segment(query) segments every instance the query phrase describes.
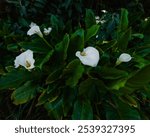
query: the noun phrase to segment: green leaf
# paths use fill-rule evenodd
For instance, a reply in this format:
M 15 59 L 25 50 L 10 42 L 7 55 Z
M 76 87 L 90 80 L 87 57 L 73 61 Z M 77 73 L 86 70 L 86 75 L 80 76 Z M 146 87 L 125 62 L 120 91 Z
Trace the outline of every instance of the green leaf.
M 58 79 L 59 79 L 62 73 L 62 68 L 58 68 L 60 69 L 55 70 L 50 74 L 49 75 L 46 80 L 46 84 L 50 84 L 54 82 Z
M 41 105 L 48 101 L 50 103 L 51 103 L 56 100 L 59 96 L 60 92 L 61 91 L 57 90 L 56 85 L 50 85 L 47 89 L 42 92 L 38 99 L 38 103 L 35 105 L 37 106 Z
M 125 87 L 125 86 L 127 79 L 128 78 L 123 78 L 121 79 L 110 82 L 112 83 L 109 85 L 109 87 L 112 91 L 112 88 L 114 90 L 118 90 L 124 87 Z M 121 92 L 120 92 L 121 94 L 123 93 Z
M 51 102 L 44 103 L 46 104 L 44 105 L 47 110 L 48 110 L 49 114 L 51 117 L 52 118 L 59 120 L 61 120 L 63 117 L 63 99 L 61 98 L 57 98 L 55 101 Z
M 7 49 L 10 51 L 18 51 L 18 44 L 17 43 L 13 43 L 8 45 L 7 44 Z
M 75 120 L 92 120 L 93 118 L 93 112 L 91 104 L 88 100 L 84 100 L 84 101 L 77 100 L 74 105 L 74 111 L 73 109 L 72 119 Z
M 140 69 L 141 69 L 146 66 L 150 63 L 149 61 L 140 56 L 136 56 L 138 55 L 134 56 L 134 60 L 136 63 L 136 65 L 135 66 L 139 68 Z
M 71 110 L 72 112 L 72 110 L 74 103 L 75 98 L 76 100 L 76 96 L 77 92 L 76 94 L 77 91 L 75 89 L 68 87 L 63 87 L 65 88 L 61 88 L 61 92 L 63 92 L 63 109 L 64 115 L 66 118 L 69 114 Z
M 141 46 L 143 47 L 139 46 L 139 48 L 137 48 L 136 55 L 138 55 L 142 58 L 143 57 L 149 56 L 150 52 L 150 44 L 146 44 L 146 45 Z M 149 41 L 149 43 L 150 43 L 150 42 Z
M 66 34 L 63 39 L 63 41 L 57 44 L 56 47 L 56 53 L 57 51 L 56 55 L 57 53 L 57 57 L 60 61 L 64 61 L 67 57 L 67 52 L 69 44 L 70 38 L 69 40 L 69 36 L 70 35 Z
M 148 65 L 146 66 L 140 70 L 136 72 L 133 76 L 128 79 L 126 85 L 128 87 L 135 88 L 135 89 L 143 86 L 149 83 L 150 81 L 150 65 Z
M 56 29 L 58 31 L 59 26 L 59 22 L 58 18 L 54 15 L 51 16 L 51 21 L 52 27 Z
M 66 83 L 66 85 L 71 86 L 69 87 L 73 87 L 76 86 L 80 78 L 81 78 L 84 71 L 84 67 L 83 67 L 78 59 L 76 59 L 74 60 L 68 64 L 63 73 L 63 76 L 67 78 Z
M 101 66 L 103 67 L 98 67 L 94 70 L 90 71 L 95 73 L 96 73 L 96 74 L 105 79 L 108 79 L 113 80 L 123 78 L 128 76 L 128 73 L 126 71 L 117 69 L 117 68 L 108 67 L 106 66 Z
M 92 26 L 88 29 L 87 30 L 85 37 L 85 41 L 87 41 L 92 37 L 96 35 L 100 27 L 99 25 L 94 25 Z
M 126 9 L 122 8 L 121 11 L 121 17 L 119 27 L 119 32 L 121 32 L 125 31 L 128 27 L 128 11 Z
M 127 48 L 129 40 L 131 39 L 131 28 L 128 29 L 120 35 L 120 36 L 116 44 L 116 47 L 120 50 L 124 52 Z
M 131 96 L 126 94 L 126 95 L 121 96 L 120 99 L 124 102 L 130 105 L 130 106 L 137 107 L 138 107 L 137 101 Z
M 51 64 L 50 68 L 52 72 L 60 67 L 62 68 L 62 66 L 64 66 L 66 62 L 65 62 L 67 58 L 67 53 L 70 39 L 69 41 L 69 36 L 70 35 L 66 34 L 63 39 L 62 41 L 57 44 L 56 44 L 54 53 L 53 54 L 50 60 L 50 64 Z M 55 64 L 54 62 L 55 60 Z
M 72 0 L 65 0 L 64 4 L 63 2 L 63 6 L 64 6 L 67 11 L 68 9 L 71 5 L 72 4 Z
M 86 28 L 90 28 L 91 26 L 96 24 L 95 17 L 95 16 L 92 10 L 90 9 L 86 9 L 86 13 L 85 20 Z
M 81 83 L 79 86 L 79 91 L 78 95 L 81 96 L 87 97 L 88 99 L 96 102 L 96 98 L 98 101 L 100 96 L 100 99 L 107 91 L 107 89 L 105 85 L 101 80 L 92 78 L 89 78 L 87 79 L 82 82 Z
M 22 17 L 20 17 L 18 21 L 21 26 L 24 27 L 28 27 L 29 25 L 26 19 Z M 26 14 L 26 10 L 25 6 L 22 6 L 22 10 L 24 13 L 23 12 L 24 16 Z
M 84 30 L 83 29 L 79 29 L 71 35 L 70 43 L 68 49 L 68 56 L 70 60 L 71 60 L 75 58 L 75 55 L 76 51 L 80 51 L 83 50 L 84 46 Z
M 33 42 L 21 42 L 17 44 L 20 46 L 22 46 L 20 47 L 26 50 L 29 49 L 35 52 L 40 53 L 46 53 L 50 51 L 51 49 L 46 45 L 45 44 L 42 39 L 38 38 L 33 40 L 31 41 Z
M 113 102 L 107 101 L 109 102 L 105 104 L 106 118 L 108 120 L 117 120 L 115 119 L 120 120 L 139 120 L 141 119 L 140 115 L 137 110 L 126 103 L 122 102 L 119 98 L 118 100 L 118 97 L 114 97 L 112 98 Z
M 139 39 L 143 39 L 144 37 L 144 35 L 140 33 L 134 33 L 136 34 L 132 34 L 132 37 L 139 38 Z
M 33 79 L 32 78 L 32 73 L 27 71 L 21 70 L 15 70 L 13 71 L 12 71 L 8 73 L 0 78 L 0 90 L 4 89 L 13 88 L 19 87 L 19 85 L 20 85 L 26 81 L 29 80 Z
M 37 65 L 41 70 L 43 66 L 43 65 L 50 60 L 50 59 L 54 52 L 54 50 L 51 50 L 51 51 L 47 53 L 45 57 L 41 59 L 39 64 Z
M 17 105 L 25 103 L 29 101 L 34 98 L 36 94 L 36 90 L 37 86 L 32 84 L 32 83 L 33 82 L 29 81 L 27 82 L 23 85 L 17 89 L 12 93 L 11 99 L 12 99 L 14 104 Z

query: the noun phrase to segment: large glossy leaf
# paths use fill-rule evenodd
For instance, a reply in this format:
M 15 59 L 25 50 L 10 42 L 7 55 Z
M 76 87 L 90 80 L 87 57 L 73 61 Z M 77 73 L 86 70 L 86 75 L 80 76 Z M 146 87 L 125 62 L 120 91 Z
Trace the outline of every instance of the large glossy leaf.
M 61 98 L 56 98 L 58 99 L 52 102 L 48 102 L 44 104 L 46 105 L 44 105 L 47 110 L 48 110 L 49 114 L 51 117 L 51 118 L 55 119 L 60 120 L 63 118 L 63 99 Z
M 88 29 L 87 30 L 85 36 L 85 41 L 87 41 L 92 37 L 96 35 L 98 31 L 100 26 L 98 25 L 94 25 L 92 26 Z
M 140 69 L 141 69 L 146 66 L 150 63 L 149 60 L 144 59 L 142 56 L 134 56 L 134 60 L 136 63 L 136 65 L 135 66 L 139 68 Z M 150 51 L 149 50 L 149 52 L 150 52 Z
M 80 78 L 81 78 L 84 71 L 84 67 L 83 67 L 78 59 L 76 59 L 74 60 L 68 64 L 63 73 L 63 76 L 67 78 L 66 81 L 66 85 L 71 86 L 69 87 L 73 87 L 76 86 Z
M 45 44 L 43 40 L 39 38 L 35 38 L 37 39 L 32 40 L 32 42 L 21 42 L 17 44 L 22 48 L 26 50 L 29 49 L 35 52 L 40 53 L 46 53 L 50 51 L 51 49 L 46 45 Z
M 16 43 L 12 43 L 7 45 L 7 49 L 10 51 L 18 51 L 18 44 Z
M 82 82 L 81 83 L 79 87 L 79 91 L 78 95 L 81 96 L 85 97 L 83 98 L 87 97 L 88 99 L 96 102 L 98 100 L 102 97 L 103 97 L 103 96 L 107 91 L 107 89 L 105 85 L 101 80 L 92 78 L 89 78 L 84 81 Z
M 72 112 L 72 110 L 74 103 L 74 102 L 76 98 L 77 91 L 73 88 L 67 87 L 62 88 L 61 90 L 63 93 L 63 109 L 64 115 L 66 118 L 69 114 L 71 110 Z
M 115 68 L 104 66 L 100 67 L 98 67 L 94 70 L 90 71 L 94 73 L 95 73 L 101 77 L 105 79 L 109 79 L 113 80 L 123 78 L 128 76 L 128 72 L 126 72 L 126 71 Z
M 65 61 L 67 58 L 68 53 L 67 55 L 67 53 L 70 39 L 69 41 L 69 36 L 70 35 L 66 34 L 63 39 L 62 41 L 57 44 L 56 44 L 54 53 L 53 54 L 51 58 L 49 63 L 51 64 L 49 68 L 50 73 L 51 73 L 55 70 L 56 70 L 64 65 L 65 65 Z
M 85 20 L 86 28 L 90 28 L 92 25 L 96 24 L 95 17 L 95 16 L 92 10 L 90 9 L 86 9 L 86 13 Z
M 59 97 L 60 91 L 58 90 L 56 85 L 52 84 L 53 85 L 49 85 L 49 87 L 47 89 L 43 90 L 41 94 L 38 99 L 38 103 L 35 105 L 37 106 L 41 105 L 47 102 L 51 103 L 57 99 Z
M 128 43 L 131 38 L 131 28 L 128 29 L 121 34 L 119 38 L 117 44 L 116 42 L 116 47 L 123 52 L 127 49 Z
M 73 109 L 72 119 L 75 120 L 92 120 L 93 118 L 93 112 L 92 107 L 90 101 L 86 100 L 82 100 L 81 102 L 81 100 L 77 100 L 74 105 L 74 111 Z
M 55 72 L 50 73 L 46 80 L 46 84 L 50 84 L 56 81 L 56 80 L 60 78 L 62 71 L 62 69 L 60 68 L 56 70 L 53 71 Z
M 69 40 L 69 36 L 70 35 L 66 34 L 63 39 L 62 42 L 58 43 L 56 46 L 56 50 L 57 54 L 56 52 L 57 56 L 57 59 L 61 61 L 64 61 L 67 57 L 67 52 L 69 44 L 70 38 Z
M 119 31 L 121 32 L 125 31 L 128 27 L 128 11 L 127 10 L 122 8 L 121 11 L 121 17 L 119 27 Z
M 25 83 L 25 84 L 18 88 L 13 92 L 11 97 L 13 101 L 13 103 L 17 105 L 25 103 L 29 101 L 33 98 L 34 98 L 36 94 L 36 90 L 37 86 L 31 83 L 33 82 L 29 81 Z
M 70 42 L 68 49 L 68 53 L 69 59 L 70 60 L 75 58 L 75 55 L 76 51 L 82 51 L 84 47 L 84 30 L 83 29 L 79 29 L 76 31 L 71 35 Z
M 54 50 L 49 51 L 46 55 L 46 56 L 43 57 L 45 58 L 41 58 L 40 61 L 37 62 L 39 62 L 36 66 L 40 68 L 41 70 L 43 66 L 43 65 L 50 60 L 50 59 L 54 52 Z
M 150 55 L 150 43 L 149 45 L 150 42 L 147 42 L 149 43 L 145 45 L 145 44 L 141 47 L 137 48 L 136 55 L 139 55 L 141 58 L 146 56 Z
M 139 120 L 141 119 L 140 115 L 137 110 L 126 103 L 122 102 L 121 100 L 116 97 L 113 97 L 113 103 L 109 101 L 107 102 L 109 103 L 105 104 L 106 118 L 108 120 Z
M 135 89 L 139 87 L 141 87 L 145 85 L 150 82 L 150 65 L 148 65 L 146 66 L 133 75 L 131 78 L 129 78 L 126 84 L 127 87 L 135 88 Z
M 56 29 L 58 32 L 58 30 L 61 26 L 61 24 L 57 16 L 53 15 L 51 15 L 51 19 L 50 17 L 51 21 L 52 27 Z
M 18 85 L 20 85 L 25 82 L 25 81 L 30 80 L 34 77 L 31 76 L 33 76 L 31 72 L 26 71 L 22 70 L 15 70 L 13 71 L 12 71 L 8 73 L 0 78 L 0 90 L 2 89 L 15 88 L 20 86 Z
M 111 82 L 109 85 L 109 88 L 112 90 L 118 90 L 125 87 L 125 86 L 127 79 L 128 78 L 122 78 L 112 81 Z M 123 92 L 119 92 L 119 94 L 123 94 Z

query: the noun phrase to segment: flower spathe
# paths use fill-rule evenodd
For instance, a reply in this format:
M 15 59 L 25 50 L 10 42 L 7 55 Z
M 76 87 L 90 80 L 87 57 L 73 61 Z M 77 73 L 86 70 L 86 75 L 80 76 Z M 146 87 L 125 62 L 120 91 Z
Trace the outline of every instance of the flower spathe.
M 101 10 L 101 12 L 106 13 L 108 12 L 105 10 Z
M 34 65 L 35 61 L 33 57 L 33 51 L 29 50 L 26 51 L 22 53 L 18 56 L 16 58 L 14 62 L 16 64 L 14 64 L 16 69 L 17 68 L 20 66 L 20 65 L 24 67 L 29 70 L 33 69 L 35 66 Z
M 43 32 L 45 35 L 49 35 L 49 34 L 52 30 L 52 28 L 50 26 L 47 30 L 45 27 Z
M 39 27 L 39 26 L 32 22 L 31 21 L 30 28 L 27 33 L 27 35 L 31 36 L 32 35 L 36 34 L 40 36 L 41 37 L 43 37 L 43 35 Z
M 121 62 L 128 62 L 133 58 L 129 55 L 131 54 L 123 53 L 119 56 L 118 60 Z
M 100 22 L 100 17 L 99 16 L 95 16 L 96 24 L 99 24 Z
M 77 51 L 75 55 L 79 58 L 82 63 L 82 64 L 93 67 L 96 67 L 98 63 L 100 58 L 99 53 L 99 52 L 96 48 L 92 47 L 88 47 L 82 50 L 84 51 L 81 51 L 83 52 Z
M 129 55 L 131 54 L 123 53 L 119 56 L 119 57 L 116 62 L 116 65 L 118 65 L 123 62 L 128 62 L 133 58 Z

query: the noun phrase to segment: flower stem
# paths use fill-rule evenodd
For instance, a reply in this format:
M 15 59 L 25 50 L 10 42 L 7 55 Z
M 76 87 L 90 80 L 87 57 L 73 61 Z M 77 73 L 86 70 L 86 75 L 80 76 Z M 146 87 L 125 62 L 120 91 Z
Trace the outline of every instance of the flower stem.
M 41 37 L 46 44 L 51 48 L 53 49 L 52 45 L 50 45 L 44 37 Z
M 115 67 L 121 64 L 122 62 L 121 61 L 117 59 L 115 66 Z

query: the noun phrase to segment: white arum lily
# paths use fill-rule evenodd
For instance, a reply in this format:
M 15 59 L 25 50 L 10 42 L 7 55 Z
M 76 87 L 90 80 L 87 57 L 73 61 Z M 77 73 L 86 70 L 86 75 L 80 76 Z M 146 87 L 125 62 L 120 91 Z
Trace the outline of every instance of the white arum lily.
M 96 48 L 92 47 L 89 47 L 85 48 L 82 52 L 78 51 L 77 51 L 75 55 L 79 58 L 82 63 L 82 64 L 87 65 L 92 67 L 96 67 L 98 63 L 100 58 L 99 53 L 99 52 Z
M 33 22 L 31 22 L 30 26 L 29 24 L 30 28 L 34 26 L 37 26 L 37 24 Z
M 14 62 L 15 64 L 15 68 L 18 68 L 20 65 L 24 67 L 29 70 L 34 68 L 35 66 L 34 65 L 35 61 L 33 57 L 33 51 L 29 50 L 26 51 L 22 53 L 18 56 L 16 58 Z
M 105 10 L 101 10 L 101 12 L 106 13 L 108 12 Z
M 100 22 L 100 17 L 99 16 L 95 16 L 96 24 L 99 24 Z
M 96 24 L 100 24 L 99 23 L 103 24 L 107 21 L 103 19 L 102 18 L 101 20 L 99 16 L 95 16 Z
M 27 35 L 31 36 L 32 35 L 36 34 L 40 36 L 41 37 L 43 37 L 43 35 L 39 27 L 39 26 L 32 22 L 30 25 L 30 29 L 28 30 Z
M 116 65 L 118 65 L 123 62 L 128 62 L 133 58 L 129 55 L 131 54 L 123 53 L 122 53 L 117 60 Z
M 47 30 L 45 27 L 43 32 L 45 35 L 49 35 L 49 34 L 52 30 L 52 28 L 50 26 Z

